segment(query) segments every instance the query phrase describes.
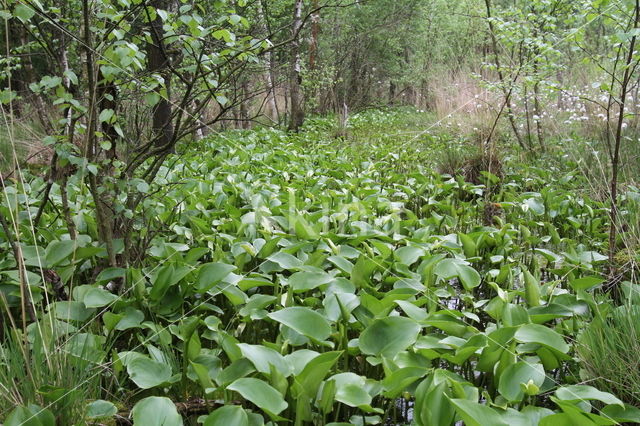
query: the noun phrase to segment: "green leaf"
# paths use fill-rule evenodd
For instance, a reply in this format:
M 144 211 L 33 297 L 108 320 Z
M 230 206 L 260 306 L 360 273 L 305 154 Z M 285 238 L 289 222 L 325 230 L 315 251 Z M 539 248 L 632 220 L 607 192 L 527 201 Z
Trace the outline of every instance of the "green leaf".
M 58 319 L 69 321 L 80 321 L 78 322 L 86 321 L 95 311 L 94 309 L 90 309 L 85 306 L 84 303 L 77 301 L 58 301 L 49 305 L 49 309 L 53 311 Z
M 175 267 L 171 264 L 162 267 L 155 276 L 153 280 L 153 287 L 152 287 L 149 295 L 152 300 L 157 301 L 161 300 L 169 289 L 183 279 L 191 270 L 191 268 L 187 266 L 181 266 Z
M 540 215 L 544 214 L 545 210 L 544 202 L 539 198 L 530 198 L 525 200 L 524 205 L 525 211 L 529 210 L 533 211 L 536 215 Z
M 521 361 L 507 367 L 500 376 L 498 389 L 501 395 L 511 402 L 518 402 L 522 400 L 524 396 L 524 392 L 522 384 L 526 385 L 530 382 L 539 388 L 543 383 L 545 379 L 544 367 L 540 364 L 533 364 Z
M 352 407 L 357 407 L 368 412 L 382 412 L 381 410 L 372 408 L 370 405 L 372 398 L 371 394 L 367 391 L 366 380 L 364 377 L 348 372 L 344 373 L 340 373 L 330 377 L 327 381 L 335 381 L 336 387 L 335 400 L 343 403 Z
M 349 406 L 354 407 L 366 406 L 370 404 L 372 400 L 372 398 L 370 394 L 358 384 L 348 383 L 350 384 L 345 384 L 337 388 L 335 397 L 336 401 L 341 402 Z
M 102 122 L 110 122 L 114 116 L 115 112 L 111 109 L 105 109 L 100 112 L 99 117 L 99 121 Z
M 463 247 L 464 254 L 468 258 L 476 256 L 477 250 L 476 245 L 474 241 L 468 234 L 458 233 L 458 237 Z
M 144 95 L 144 99 L 146 103 L 150 106 L 154 106 L 159 102 L 161 98 L 159 94 L 156 92 L 149 92 Z
M 297 258 L 289 253 L 281 252 L 277 252 L 267 257 L 267 261 L 268 260 L 277 264 L 282 268 L 288 270 L 295 269 L 302 266 L 302 262 Z
M 396 250 L 394 254 L 397 259 L 403 264 L 409 266 L 416 262 L 419 258 L 425 254 L 425 250 L 422 247 L 406 246 L 400 248 Z
M 87 308 L 97 308 L 106 306 L 118 299 L 118 296 L 106 290 L 99 288 L 93 287 L 86 292 L 84 296 L 83 302 Z
M 142 399 L 136 403 L 131 412 L 133 420 L 134 426 L 183 426 L 183 421 L 175 406 L 171 400 L 165 397 L 159 397 L 153 396 Z
M 324 272 L 308 272 L 305 271 L 292 274 L 288 281 L 290 287 L 297 293 L 307 291 L 328 283 L 334 280 L 332 276 Z
M 236 391 L 243 397 L 263 410 L 272 417 L 280 413 L 289 406 L 278 391 L 263 381 L 255 378 L 239 378 L 227 387 L 228 390 Z
M 162 384 L 168 382 L 171 377 L 171 369 L 169 365 L 155 361 L 145 357 L 138 357 L 127 364 L 127 371 L 132 381 L 141 389 L 148 389 Z
M 435 386 L 432 386 L 433 381 L 427 378 L 420 384 L 416 390 L 416 400 L 414 410 L 414 416 L 417 426 L 444 425 L 450 425 L 455 417 L 454 408 L 446 394 L 448 386 L 446 381 L 441 382 Z
M 515 339 L 523 343 L 537 343 L 541 345 L 549 347 L 563 353 L 567 353 L 570 349 L 568 344 L 564 340 L 562 336 L 550 328 L 537 324 L 524 324 L 519 327 L 515 334 Z
M 529 307 L 534 307 L 540 305 L 540 282 L 527 270 L 523 270 L 524 277 L 525 295 L 525 299 Z
M 61 263 L 74 253 L 74 251 L 77 245 L 77 241 L 73 240 L 65 240 L 61 241 L 54 241 L 48 245 L 45 251 L 45 255 L 46 265 L 51 268 L 58 265 Z
M 200 292 L 204 292 L 210 289 L 221 281 L 233 271 L 237 268 L 233 265 L 215 262 L 206 264 L 200 267 L 197 282 L 197 287 Z
M 229 426 L 249 426 L 249 420 L 246 412 L 242 407 L 234 405 L 227 405 L 219 408 L 215 410 L 204 419 L 204 426 L 216 426 L 220 425 Z
M 351 280 L 356 286 L 365 288 L 369 286 L 369 280 L 372 274 L 378 267 L 377 263 L 372 260 L 367 258 L 363 255 L 361 255 L 352 269 L 350 276 L 351 276 Z
M 343 352 L 341 351 L 334 351 L 330 352 L 326 352 L 313 358 L 294 379 L 293 395 L 297 398 L 303 392 L 309 395 L 315 395 L 324 379 Z
M 421 327 L 418 323 L 410 318 L 396 316 L 376 320 L 361 333 L 359 340 L 359 345 L 362 352 L 366 354 L 386 357 L 392 359 L 401 351 L 415 343 Z
M 298 237 L 303 240 L 318 240 L 320 236 L 318 232 L 310 225 L 302 215 L 293 215 L 290 220 L 294 227 L 295 232 Z
M 35 404 L 29 404 L 27 407 L 23 406 L 19 406 L 13 409 L 4 420 L 4 426 L 56 426 L 55 418 L 53 414 L 49 409 L 41 407 Z
M 114 329 L 121 331 L 127 330 L 127 329 L 139 327 L 144 319 L 144 314 L 139 310 L 135 309 L 131 307 L 127 307 L 123 316 L 116 325 Z
M 480 285 L 481 281 L 481 276 L 476 270 L 457 259 L 447 258 L 440 261 L 434 268 L 434 273 L 441 278 L 446 280 L 454 278 L 458 278 L 465 289 L 468 291 Z
M 395 399 L 413 383 L 423 377 L 428 371 L 426 368 L 420 367 L 404 367 L 396 370 L 387 375 L 381 383 L 385 391 L 384 396 L 391 399 Z
M 587 276 L 589 277 L 584 277 L 573 280 L 569 282 L 570 286 L 575 290 L 585 290 L 596 286 L 606 281 L 602 278 L 597 276 Z
M 117 407 L 112 403 L 108 401 L 102 400 L 97 400 L 87 404 L 87 417 L 92 419 L 105 418 L 114 416 L 117 412 Z
M 237 345 L 245 358 L 249 359 L 254 365 L 257 371 L 267 374 L 270 374 L 270 365 L 273 365 L 285 378 L 291 374 L 291 369 L 282 355 L 273 349 L 259 345 L 253 345 L 241 343 Z
M 483 426 L 487 425 L 498 426 L 509 426 L 509 423 L 505 422 L 497 411 L 485 405 L 480 404 L 476 402 L 463 399 L 450 399 L 451 403 L 455 406 L 457 412 L 464 421 L 465 426 Z
M 7 89 L 2 89 L 4 90 L 0 90 L 0 104 L 8 104 L 14 100 L 17 96 L 17 92 Z
M 24 23 L 28 21 L 35 15 L 35 11 L 30 7 L 24 4 L 20 3 L 14 8 L 13 14 L 17 17 Z
M 121 278 L 125 277 L 127 270 L 123 268 L 111 267 L 105 269 L 100 272 L 96 278 L 95 282 L 103 282 L 110 281 L 116 278 Z
M 570 385 L 568 386 L 564 386 L 556 390 L 555 394 L 560 400 L 569 401 L 574 401 L 597 400 L 602 402 L 605 404 L 615 404 L 624 407 L 624 403 L 612 394 L 605 392 L 603 392 L 591 386 L 585 385 Z
M 624 404 L 624 408 L 617 404 L 615 405 L 608 405 L 602 409 L 602 414 L 615 420 L 621 422 L 640 423 L 640 408 L 635 407 L 628 404 Z
M 289 327 L 297 332 L 318 342 L 324 341 L 331 333 L 331 327 L 328 321 L 320 314 L 308 308 L 302 307 L 290 307 L 268 314 L 270 318 L 283 324 Z

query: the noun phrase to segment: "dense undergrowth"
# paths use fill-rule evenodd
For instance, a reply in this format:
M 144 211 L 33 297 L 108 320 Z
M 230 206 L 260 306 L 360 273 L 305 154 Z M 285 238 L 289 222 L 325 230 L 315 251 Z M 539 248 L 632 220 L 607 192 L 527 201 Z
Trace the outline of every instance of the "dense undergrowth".
M 607 280 L 607 203 L 597 197 L 570 151 L 557 162 L 558 152 L 531 158 L 499 145 L 500 173 L 478 170 L 476 183 L 465 181 L 465 167 L 478 149 L 461 137 L 449 137 L 442 130 L 416 131 L 434 119 L 425 113 L 371 111 L 355 116 L 346 131 L 336 135 L 332 119 L 315 119 L 297 136 L 270 129 L 226 133 L 179 148 L 151 185 L 138 178 L 128 184 L 145 198 L 138 211 L 116 212 L 136 221 L 133 242 L 116 241 L 120 250 L 130 250 L 135 263 L 126 268 L 104 268 L 105 249 L 98 246 L 95 220 L 88 193 L 76 176 L 70 178 L 69 202 L 78 239 L 71 240 L 56 186 L 42 218 L 47 227 L 33 232 L 30 224 L 46 180 L 30 174 L 8 186 L 1 213 L 16 221 L 37 321 L 29 322 L 15 262 L 4 235 L 0 233 L 0 289 L 4 324 L 0 357 L 0 417 L 7 424 L 87 424 L 131 421 L 138 425 L 306 423 L 449 425 L 461 420 L 468 425 L 585 425 L 640 421 L 635 390 L 613 394 L 628 385 L 615 386 L 633 358 L 624 352 L 610 362 L 606 378 L 597 369 L 610 353 L 589 348 L 625 339 L 593 328 L 620 322 L 620 309 L 636 310 L 632 298 L 621 296 L 622 309 L 603 290 L 615 285 L 626 294 L 636 292 L 637 253 L 621 244 L 618 280 Z M 621 198 L 621 213 L 629 226 L 621 238 L 637 235 L 639 190 L 629 183 Z

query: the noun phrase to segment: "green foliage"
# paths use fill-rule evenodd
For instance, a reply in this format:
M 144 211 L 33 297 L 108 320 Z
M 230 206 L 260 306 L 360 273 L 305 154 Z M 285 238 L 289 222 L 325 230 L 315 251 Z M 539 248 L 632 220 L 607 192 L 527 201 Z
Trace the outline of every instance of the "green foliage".
M 391 146 L 383 139 L 365 152 L 350 140 L 339 147 L 322 142 L 321 123 L 298 136 L 271 130 L 229 133 L 200 143 L 212 154 L 204 156 L 186 146 L 173 167 L 162 167 L 159 181 L 150 183 L 148 199 L 136 209 L 134 217 L 147 218 L 152 234 L 142 262 L 127 268 L 104 268 L 105 256 L 89 214 L 77 215 L 78 239 L 69 241 L 64 220 L 51 208 L 43 213 L 49 229 L 23 244 L 36 305 L 57 296 L 36 274 L 40 260 L 59 276 L 64 286 L 85 282 L 70 289 L 70 301 L 52 301 L 48 310 L 61 330 L 67 330 L 66 363 L 81 362 L 104 366 L 100 370 L 85 368 L 106 389 L 121 389 L 121 402 L 101 392 L 78 394 L 77 411 L 55 411 L 93 419 L 111 415 L 116 405 L 132 409 L 134 423 L 149 416 L 176 424 L 192 420 L 178 413 L 174 405 L 191 396 L 225 403 L 224 408 L 213 408 L 201 420 L 209 425 L 230 417 L 244 425 L 288 421 L 322 424 L 364 416 L 407 421 L 406 413 L 393 408 L 404 398 L 412 400 L 416 424 L 444 424 L 490 417 L 498 424 L 535 424 L 542 419 L 591 418 L 610 411 L 618 418 L 634 418 L 634 411 L 609 394 L 579 386 L 582 364 L 574 360 L 576 335 L 609 304 L 599 293 L 605 243 L 604 204 L 572 191 L 571 171 L 507 163 L 499 191 L 490 194 L 503 211 L 499 226 L 483 225 L 485 187 L 434 173 L 429 161 L 437 161 L 431 153 L 441 148 L 439 138 L 397 149 L 390 158 Z M 2 293 L 12 313 L 21 310 L 16 266 L 6 254 L 2 259 Z M 401 120 L 394 112 L 368 112 L 353 118 L 354 126 L 380 126 L 380 120 Z M 81 196 L 82 181 L 70 180 L 73 207 L 81 213 L 91 208 L 91 198 Z M 21 407 L 48 402 L 24 388 Z M 28 199 L 23 197 L 3 211 L 25 209 Z M 109 284 L 121 278 L 121 294 L 111 294 Z M 43 182 L 31 176 L 32 191 Z M 625 396 L 599 384 L 600 389 Z M 29 227 L 27 216 L 19 225 Z

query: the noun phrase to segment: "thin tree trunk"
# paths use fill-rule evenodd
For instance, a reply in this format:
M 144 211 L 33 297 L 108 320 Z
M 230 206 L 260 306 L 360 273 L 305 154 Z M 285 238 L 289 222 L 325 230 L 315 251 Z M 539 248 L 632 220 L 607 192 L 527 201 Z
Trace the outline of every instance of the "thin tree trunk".
M 82 0 L 83 20 L 83 41 L 85 53 L 87 76 L 89 103 L 87 123 L 87 129 L 84 155 L 88 163 L 95 161 L 97 142 L 97 107 L 98 107 L 96 74 L 94 66 L 93 47 L 91 32 L 91 13 L 89 0 Z M 100 184 L 96 175 L 88 172 L 87 177 L 89 189 L 95 204 L 96 220 L 101 242 L 105 244 L 108 256 L 109 266 L 117 266 L 115 250 L 113 244 L 113 215 L 112 206 L 106 201 L 104 192 L 99 189 Z
M 521 148 L 526 149 L 516 123 L 511 104 L 511 92 L 504 86 L 505 80 L 500 63 L 498 45 L 493 24 L 491 20 L 492 17 L 491 12 L 491 5 L 490 0 L 485 0 L 486 11 L 487 15 L 493 52 L 495 57 L 496 66 L 499 79 L 502 90 L 505 97 L 506 110 L 508 118 L 517 141 Z
M 318 47 L 318 40 L 320 28 L 319 22 L 320 18 L 319 12 L 314 12 L 311 16 L 311 39 L 309 47 L 309 68 L 311 71 L 315 70 L 316 66 Z M 312 9 L 316 11 L 319 7 L 318 0 L 312 0 Z
M 617 247 L 618 207 L 617 203 L 618 197 L 618 180 L 619 174 L 620 152 L 626 102 L 626 98 L 628 93 L 628 87 L 632 76 L 631 69 L 637 37 L 634 32 L 630 42 L 628 53 L 625 64 L 625 68 L 622 81 L 621 82 L 619 104 L 619 114 L 617 122 L 612 162 L 612 172 L 610 184 L 611 207 L 610 212 L 609 255 L 612 276 L 616 273 L 616 269 L 613 265 Z M 640 0 L 636 0 L 634 14 L 635 15 L 633 29 L 640 28 Z
M 152 126 L 153 132 L 156 139 L 155 144 L 157 148 L 163 147 L 172 152 L 172 144 L 174 129 L 171 121 L 172 113 L 172 108 L 170 100 L 171 88 L 171 74 L 169 70 L 169 59 L 163 38 L 163 21 L 157 12 L 155 17 L 150 24 L 151 42 L 147 44 L 147 50 L 148 60 L 147 67 L 149 72 L 160 74 L 164 80 L 164 86 L 166 90 L 166 98 L 161 96 L 160 99 L 153 109 Z M 170 0 L 150 0 L 149 5 L 155 9 L 166 10 Z
M 268 108 L 267 109 L 269 118 L 279 123 L 280 117 L 276 96 L 275 79 L 275 74 L 274 70 L 275 66 L 275 62 L 271 50 L 266 51 L 266 61 L 268 68 L 263 74 L 263 78 L 267 87 L 267 98 L 266 100 Z M 259 8 L 258 13 L 265 34 L 269 34 L 269 27 L 263 1 L 260 1 L 258 5 Z
M 292 44 L 292 51 L 290 77 L 290 102 L 291 113 L 289 126 L 289 130 L 297 132 L 304 122 L 304 113 L 302 105 L 301 83 L 302 83 L 301 71 L 300 40 L 300 30 L 302 23 L 302 14 L 303 0 L 296 0 L 295 3 L 292 33 L 294 37 Z

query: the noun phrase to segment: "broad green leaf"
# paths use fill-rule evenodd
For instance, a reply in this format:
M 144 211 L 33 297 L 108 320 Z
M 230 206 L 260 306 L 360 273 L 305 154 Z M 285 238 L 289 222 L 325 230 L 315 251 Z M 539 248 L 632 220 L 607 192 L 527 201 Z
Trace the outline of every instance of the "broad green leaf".
M 318 342 L 323 341 L 331 334 L 331 327 L 327 319 L 317 312 L 305 307 L 291 307 L 267 314 L 270 318 L 283 324 L 289 327 L 297 332 Z
M 358 384 L 353 384 L 345 384 L 337 388 L 335 397 L 336 401 L 341 402 L 349 406 L 354 407 L 366 406 L 370 404 L 372 400 L 372 398 L 370 394 Z
M 387 375 L 381 383 L 385 391 L 384 395 L 389 398 L 393 399 L 396 398 L 413 383 L 423 377 L 429 371 L 425 368 L 415 367 L 403 367 L 405 368 L 400 368 Z
M 183 279 L 191 270 L 191 268 L 187 266 L 182 266 L 174 267 L 174 265 L 171 264 L 162 266 L 153 279 L 152 286 L 149 296 L 153 301 L 160 301 L 171 287 L 175 285 Z
M 17 17 L 24 23 L 28 22 L 33 16 L 34 16 L 35 12 L 32 8 L 24 4 L 20 3 L 18 3 L 14 9 L 13 14 Z
M 216 426 L 220 425 L 227 426 L 249 426 L 249 420 L 246 412 L 242 407 L 235 405 L 226 405 L 215 410 L 204 419 L 204 426 Z
M 294 379 L 294 397 L 304 392 L 310 395 L 315 395 L 324 379 L 339 358 L 343 352 L 341 351 L 335 351 L 331 352 L 326 352 L 315 357 L 309 361 L 307 365 Z
M 314 289 L 320 286 L 328 283 L 334 280 L 332 276 L 323 272 L 307 272 L 303 271 L 301 272 L 296 272 L 289 277 L 288 283 L 294 292 L 298 293 Z
M 30 404 L 27 406 L 18 406 L 13 409 L 4 420 L 4 426 L 56 426 L 56 421 L 53 413 L 48 409 L 34 404 Z
M 621 422 L 640 423 L 640 408 L 635 407 L 628 404 L 624 404 L 624 408 L 617 404 L 613 405 L 608 405 L 602 409 L 602 414 L 615 420 Z
M 121 278 L 125 277 L 127 270 L 123 268 L 110 267 L 112 268 L 107 268 L 101 271 L 96 278 L 96 282 L 100 283 L 105 281 L 109 281 L 117 278 Z
M 270 365 L 274 366 L 284 377 L 288 377 L 291 373 L 291 369 L 281 354 L 270 348 L 259 345 L 251 345 L 242 343 L 238 344 L 243 356 L 251 361 L 259 372 L 269 374 L 270 372 Z
M 573 280 L 569 282 L 570 286 L 575 290 L 585 290 L 597 286 L 605 281 L 603 278 L 595 276 L 587 276 L 589 277 L 584 277 Z
M 268 260 L 277 264 L 283 269 L 290 270 L 298 268 L 302 266 L 302 262 L 297 258 L 289 253 L 281 252 L 277 252 L 267 257 L 267 261 Z
M 417 322 L 409 318 L 396 316 L 376 320 L 361 333 L 359 340 L 359 346 L 361 351 L 366 354 L 386 357 L 392 359 L 401 351 L 415 343 L 421 328 Z
M 74 240 L 64 240 L 62 241 L 55 241 L 49 244 L 46 249 L 45 254 L 46 265 L 49 267 L 53 267 L 58 265 L 72 255 L 77 246 L 78 242 Z
M 343 403 L 352 407 L 357 407 L 367 412 L 378 411 L 370 406 L 372 399 L 371 394 L 367 391 L 365 378 L 352 373 L 347 372 L 334 375 L 329 378 L 328 381 L 335 381 L 336 387 L 335 400 Z
M 507 367 L 500 376 L 498 389 L 501 395 L 511 402 L 518 402 L 522 400 L 524 395 L 523 385 L 532 384 L 539 388 L 541 387 L 546 377 L 542 364 L 532 364 L 528 362 L 520 361 Z
M 525 210 L 529 210 L 533 211 L 536 215 L 540 215 L 544 214 L 545 210 L 544 202 L 539 198 L 529 198 L 524 201 L 524 202 L 523 206 Z
M 233 265 L 217 262 L 204 264 L 199 270 L 197 283 L 197 287 L 200 292 L 205 292 L 224 279 L 228 275 L 237 268 Z
M 420 247 L 409 246 L 405 246 L 396 250 L 394 254 L 399 261 L 403 264 L 409 266 L 416 262 L 419 258 L 425 254 L 425 250 Z
M 133 420 L 134 426 L 183 426 L 183 421 L 174 404 L 169 398 L 152 396 L 138 401 L 134 406 L 131 412 Z
M 327 293 L 323 301 L 323 305 L 325 309 L 325 314 L 330 321 L 336 322 L 345 317 L 349 318 L 351 312 L 360 305 L 360 299 L 355 294 L 347 293 Z
M 289 406 L 278 391 L 263 381 L 255 378 L 241 378 L 228 385 L 226 389 L 238 392 L 243 397 L 257 406 L 272 416 L 281 413 Z
M 87 404 L 87 417 L 92 419 L 112 417 L 117 413 L 117 407 L 112 403 L 108 401 L 102 400 L 97 400 Z
M 369 286 L 369 280 L 373 272 L 377 269 L 378 265 L 373 260 L 369 259 L 362 255 L 358 259 L 351 272 L 351 280 L 356 286 L 365 288 Z
M 451 424 L 454 418 L 454 408 L 446 394 L 447 388 L 447 382 L 443 381 L 433 387 L 433 381 L 427 378 L 420 384 L 416 390 L 416 399 L 414 409 L 414 416 L 417 426 L 444 425 Z
M 127 307 L 123 316 L 116 325 L 114 329 L 121 331 L 127 330 L 127 329 L 139 327 L 144 319 L 144 314 L 139 310 L 135 309 L 131 307 Z
M 58 301 L 49 305 L 49 309 L 53 311 L 58 319 L 69 321 L 80 321 L 78 322 L 86 321 L 96 310 L 88 308 L 82 302 L 76 301 Z
M 497 411 L 485 405 L 480 404 L 476 402 L 464 399 L 450 399 L 451 403 L 455 406 L 457 412 L 463 420 L 466 426 L 483 426 L 487 425 L 498 426 L 511 426 L 505 422 Z
M 162 384 L 168 382 L 171 377 L 171 369 L 169 365 L 155 361 L 145 357 L 138 357 L 127 364 L 127 371 L 132 381 L 141 389 L 148 389 Z
M 446 280 L 454 278 L 458 278 L 465 289 L 468 291 L 480 285 L 481 279 L 480 275 L 476 270 L 457 259 L 447 258 L 438 262 L 434 269 L 434 273 L 441 278 Z
M 118 299 L 118 296 L 106 290 L 99 288 L 93 288 L 89 289 L 84 296 L 83 302 L 87 308 L 97 308 L 106 306 Z
M 555 331 L 542 325 L 536 324 L 524 324 L 518 328 L 515 334 L 515 339 L 524 343 L 537 343 L 541 345 L 549 347 L 563 353 L 567 353 L 569 350 L 569 346 L 564 340 L 562 336 Z
M 601 391 L 591 386 L 585 385 L 570 385 L 561 387 L 556 390 L 555 394 L 560 400 L 569 401 L 597 400 L 606 404 L 615 404 L 624 407 L 623 402 L 613 395 L 609 393 Z

